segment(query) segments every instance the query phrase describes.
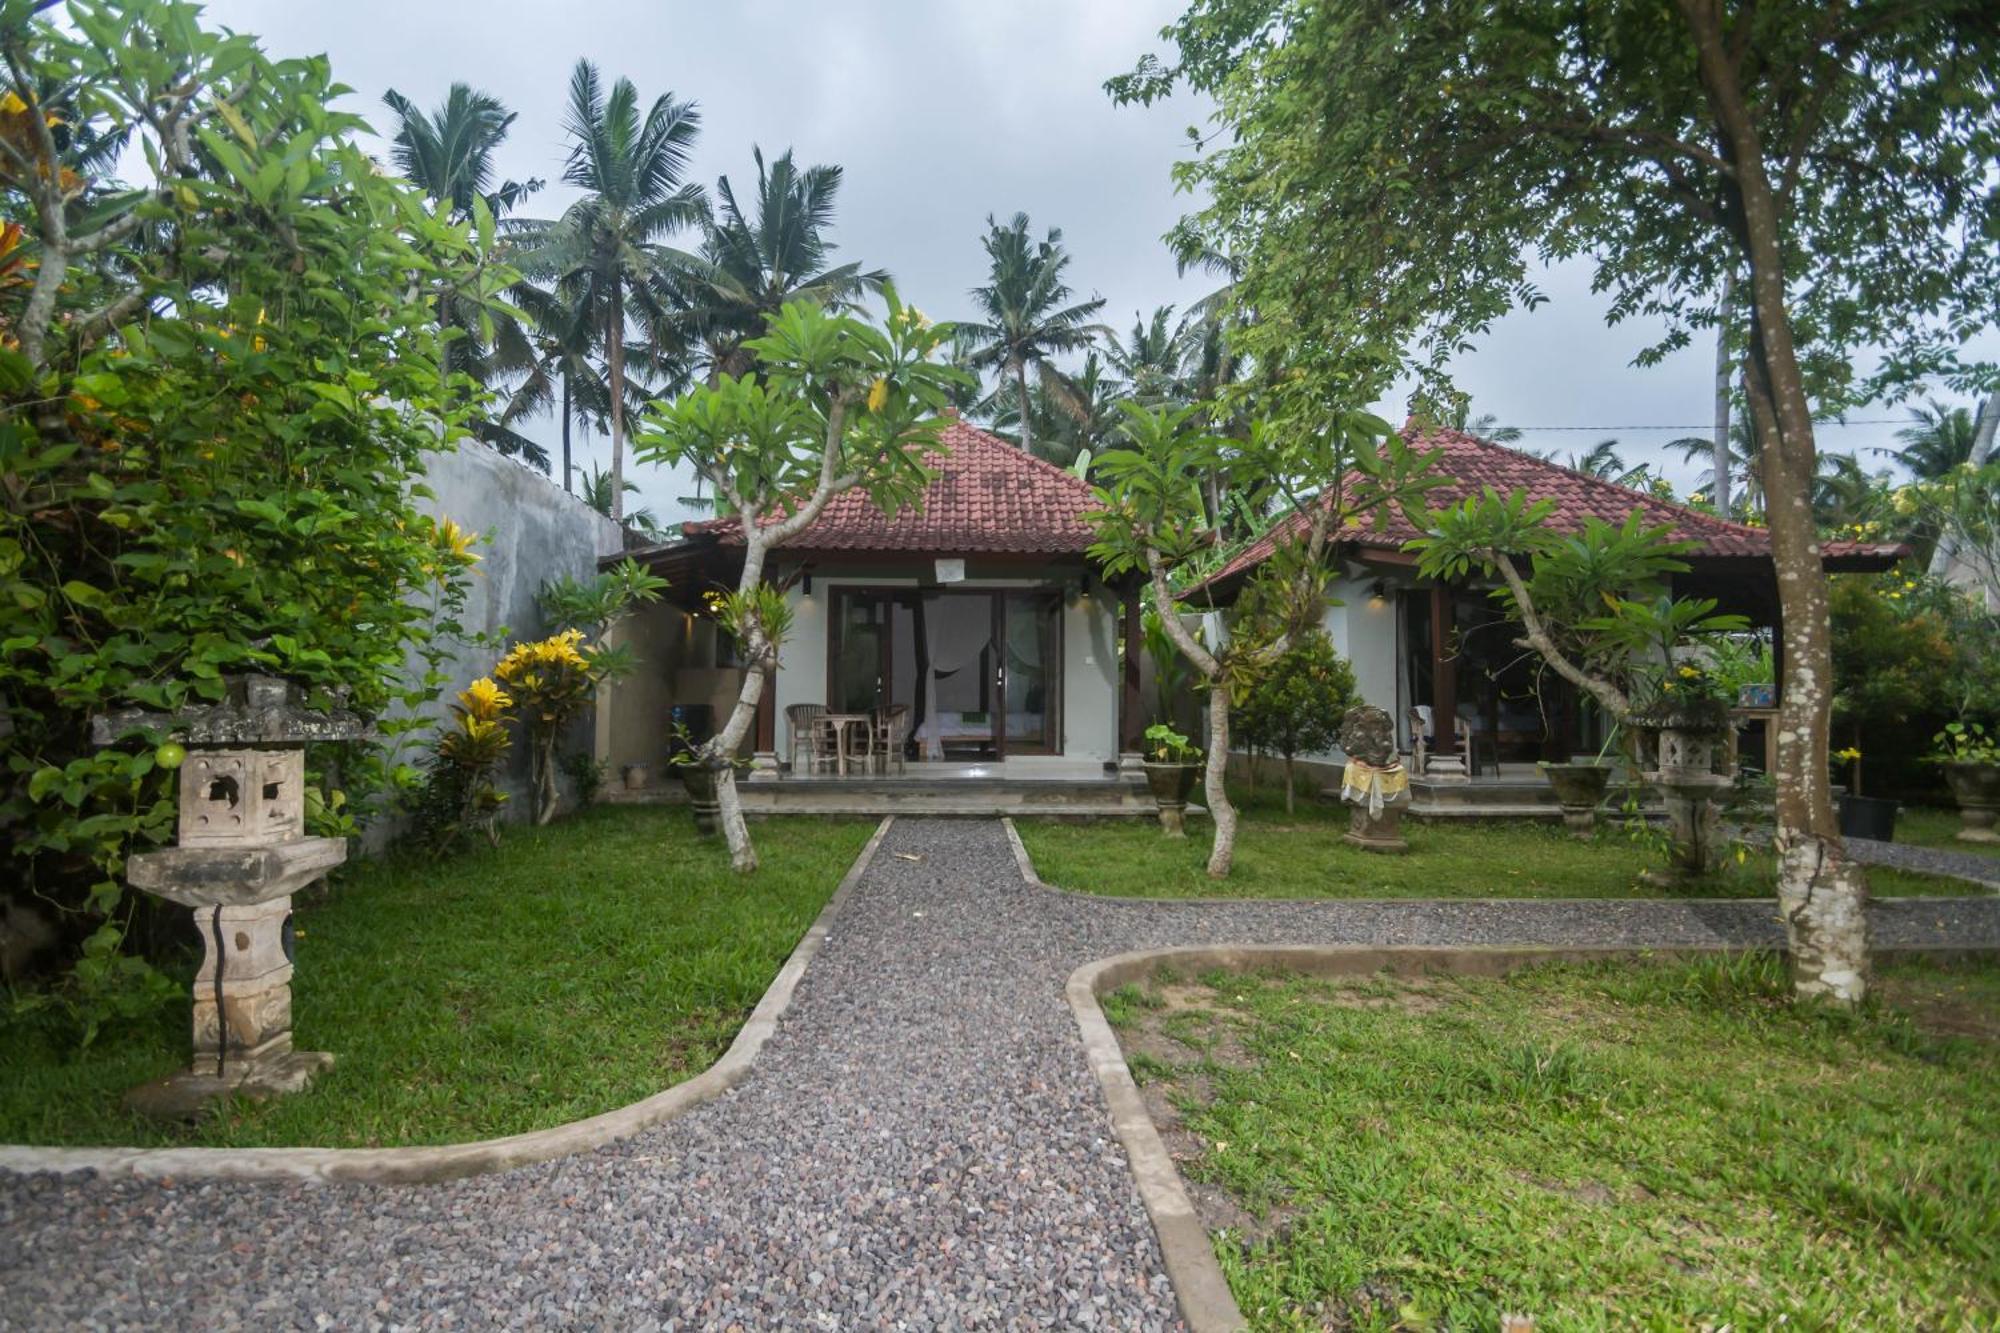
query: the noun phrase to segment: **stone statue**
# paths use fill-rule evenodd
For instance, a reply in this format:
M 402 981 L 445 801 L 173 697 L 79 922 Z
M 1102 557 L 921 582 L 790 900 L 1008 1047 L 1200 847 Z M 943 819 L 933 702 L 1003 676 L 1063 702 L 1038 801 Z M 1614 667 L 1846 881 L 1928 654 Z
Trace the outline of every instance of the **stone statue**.
M 1408 776 L 1397 756 L 1393 719 L 1387 711 L 1371 705 L 1358 705 L 1344 715 L 1340 743 L 1349 760 L 1343 774 L 1342 797 L 1351 804 L 1351 825 L 1343 841 L 1370 851 L 1398 853 L 1409 849 L 1400 832 L 1400 819 L 1408 797 Z
M 1340 739 L 1341 748 L 1351 758 L 1357 758 L 1377 768 L 1385 768 L 1397 764 L 1394 724 L 1387 710 L 1370 705 L 1359 705 L 1349 709 L 1344 716 Z

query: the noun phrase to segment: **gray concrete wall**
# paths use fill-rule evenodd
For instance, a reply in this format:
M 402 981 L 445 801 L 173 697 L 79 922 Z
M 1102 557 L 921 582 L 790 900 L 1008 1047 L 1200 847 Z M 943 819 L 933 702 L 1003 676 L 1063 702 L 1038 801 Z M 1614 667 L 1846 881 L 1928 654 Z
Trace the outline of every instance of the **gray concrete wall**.
M 468 639 L 457 646 L 447 669 L 450 679 L 422 715 L 439 724 L 449 720 L 452 697 L 472 681 L 488 674 L 507 646 L 518 639 L 538 637 L 546 630 L 534 597 L 545 582 L 566 575 L 580 579 L 594 576 L 599 558 L 623 549 L 618 527 L 544 475 L 470 441 L 458 449 L 428 455 L 425 483 L 432 495 L 416 497 L 416 507 L 440 520 L 448 518 L 480 538 L 462 620 Z M 510 795 L 510 817 L 527 815 L 528 757 L 518 737 L 503 785 Z M 435 742 L 434 729 L 418 729 L 406 738 L 398 760 L 421 765 Z M 585 723 L 568 748 L 589 749 L 593 731 Z M 394 828 L 371 829 L 371 843 L 381 844 Z M 411 663 L 412 680 L 422 671 L 422 663 Z

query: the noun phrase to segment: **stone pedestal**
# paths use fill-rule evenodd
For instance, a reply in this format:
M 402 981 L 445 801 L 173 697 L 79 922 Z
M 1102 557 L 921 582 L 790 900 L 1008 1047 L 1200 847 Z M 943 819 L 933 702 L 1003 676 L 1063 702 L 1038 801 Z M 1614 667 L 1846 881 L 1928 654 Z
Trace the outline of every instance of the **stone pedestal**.
M 1398 854 L 1410 850 L 1400 831 L 1401 818 L 1406 807 L 1406 797 L 1400 796 L 1383 802 L 1379 813 L 1371 813 L 1366 803 L 1351 804 L 1350 830 L 1342 836 L 1344 842 L 1371 852 Z
M 1713 873 L 1719 866 L 1721 857 L 1720 813 L 1714 799 L 1733 784 L 1730 777 L 1706 772 L 1660 771 L 1645 775 L 1645 780 L 1660 791 L 1669 824 L 1670 864 L 1664 871 L 1648 871 L 1641 877 L 1655 885 L 1670 886 Z
M 345 860 L 346 844 L 341 838 L 300 838 L 263 847 L 183 846 L 131 857 L 127 871 L 134 886 L 190 908 L 205 955 L 192 987 L 192 1061 L 189 1070 L 132 1091 L 127 1103 L 144 1114 L 173 1119 L 190 1119 L 216 1098 L 228 1094 L 258 1097 L 296 1091 L 334 1060 L 330 1054 L 295 1051 L 292 1037 L 290 918 L 293 893 Z
M 1423 776 L 1429 781 L 1436 783 L 1470 783 L 1470 778 L 1464 757 L 1458 753 L 1438 754 L 1433 752 L 1426 754 L 1423 767 Z
M 780 771 L 778 757 L 774 751 L 757 751 L 753 755 L 745 780 L 751 782 L 772 782 L 780 780 L 782 775 Z
M 292 894 L 346 860 L 345 839 L 305 836 L 305 744 L 358 739 L 370 733 L 367 722 L 341 709 L 308 708 L 301 689 L 279 678 L 254 674 L 226 678 L 224 698 L 167 715 L 131 709 L 93 719 L 93 740 L 100 746 L 123 744 L 136 732 L 152 745 L 164 734 L 183 740 L 188 750 L 179 772 L 178 846 L 128 857 L 127 872 L 132 886 L 191 909 L 205 958 L 192 988 L 192 1063 L 186 1071 L 128 1093 L 128 1104 L 147 1115 L 188 1120 L 225 1095 L 260 1097 L 298 1091 L 334 1057 L 293 1049 L 291 999 L 292 959 L 290 923 Z

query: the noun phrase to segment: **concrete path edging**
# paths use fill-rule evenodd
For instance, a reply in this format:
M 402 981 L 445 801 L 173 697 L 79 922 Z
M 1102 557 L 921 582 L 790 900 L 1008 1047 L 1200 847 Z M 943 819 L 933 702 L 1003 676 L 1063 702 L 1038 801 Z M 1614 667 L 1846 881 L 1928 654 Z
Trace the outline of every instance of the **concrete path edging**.
M 885 816 L 720 1059 L 698 1075 L 639 1101 L 579 1121 L 514 1135 L 455 1144 L 373 1149 L 301 1148 L 91 1148 L 0 1145 L 0 1174 L 97 1172 L 100 1176 L 221 1180 L 284 1180 L 313 1182 L 424 1183 L 494 1172 L 593 1150 L 676 1118 L 732 1089 L 750 1073 L 757 1057 L 791 1003 L 800 980 L 825 941 L 831 923 L 874 858 L 896 817 Z

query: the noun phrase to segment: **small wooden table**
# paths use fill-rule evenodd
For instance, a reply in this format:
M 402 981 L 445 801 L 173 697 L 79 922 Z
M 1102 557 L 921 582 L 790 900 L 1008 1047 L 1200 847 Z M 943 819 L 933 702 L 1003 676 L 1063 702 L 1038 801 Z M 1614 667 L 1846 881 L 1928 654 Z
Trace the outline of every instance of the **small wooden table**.
M 1779 710 L 1774 707 L 1737 707 L 1730 710 L 1732 725 L 1729 736 L 1729 754 L 1732 769 L 1734 769 L 1740 728 L 1751 723 L 1761 723 L 1763 727 L 1765 759 L 1764 773 L 1775 777 Z
M 862 742 L 861 757 L 866 759 L 872 752 L 873 713 L 858 713 L 826 712 L 818 719 L 819 725 L 831 732 L 835 743 L 836 773 L 844 778 L 848 771 L 848 733 L 850 728 L 858 726 L 862 728 Z

